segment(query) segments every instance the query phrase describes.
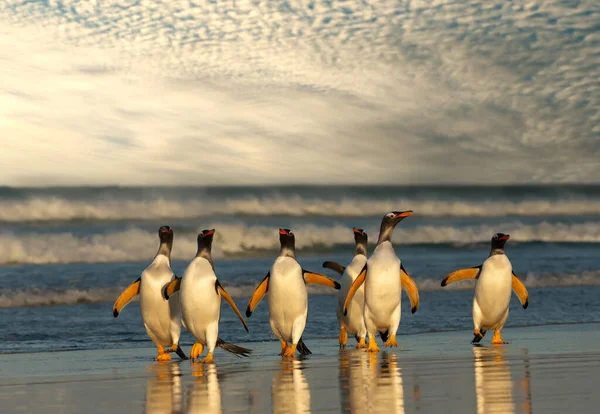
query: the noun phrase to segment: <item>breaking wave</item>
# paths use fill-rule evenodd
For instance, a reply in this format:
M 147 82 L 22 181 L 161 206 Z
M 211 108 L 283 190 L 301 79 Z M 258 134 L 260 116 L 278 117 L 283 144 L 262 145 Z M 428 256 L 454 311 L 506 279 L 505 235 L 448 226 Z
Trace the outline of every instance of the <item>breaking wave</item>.
M 334 200 L 298 196 L 282 197 L 275 196 L 261 197 L 248 197 L 239 198 L 174 200 L 166 198 L 156 198 L 148 200 L 71 200 L 59 197 L 36 197 L 23 200 L 8 200 L 0 201 L 0 222 L 64 221 L 81 220 L 103 221 L 114 220 L 189 219 L 202 217 L 244 215 L 266 216 L 273 215 L 302 216 L 324 216 L 347 217 L 378 216 L 392 210 L 411 209 L 420 216 L 437 217 L 494 217 L 517 216 L 569 216 L 600 215 L 600 199 L 571 199 L 557 201 L 545 200 L 501 201 L 495 200 L 483 201 L 431 200 L 403 198 L 375 199 L 345 197 Z
M 156 232 L 133 228 L 125 231 L 87 236 L 77 236 L 70 233 L 49 234 L 45 233 L 16 234 L 6 233 L 0 235 L 0 264 L 98 263 L 149 261 L 157 247 Z M 275 227 L 212 223 L 209 227 L 217 228 L 213 250 L 214 257 L 259 257 L 277 250 L 280 246 Z M 510 233 L 514 242 L 591 243 L 600 243 L 600 222 L 570 223 L 552 223 L 524 224 L 516 222 L 503 225 L 502 230 Z M 394 243 L 401 244 L 461 245 L 488 242 L 491 236 L 498 230 L 497 226 L 478 225 L 462 227 L 442 226 L 423 226 L 402 229 L 394 234 Z M 352 234 L 348 227 L 340 225 L 330 226 L 303 225 L 293 229 L 296 235 L 296 245 L 299 250 L 328 251 L 338 246 L 348 246 L 353 244 Z M 172 258 L 188 260 L 194 256 L 197 248 L 195 235 L 176 235 Z M 379 231 L 375 228 L 366 228 L 372 240 Z
M 38 288 L 10 290 L 6 289 L 0 290 L 0 308 L 45 307 L 43 306 L 73 305 L 91 303 L 112 303 L 119 295 L 126 286 L 119 287 L 79 289 L 65 288 Z M 600 286 L 600 272 L 595 271 L 578 274 L 552 275 L 538 275 L 530 273 L 521 278 L 528 288 L 580 286 Z M 441 277 L 434 278 L 414 278 L 420 292 L 438 291 L 443 289 L 447 290 L 467 290 L 472 288 L 474 281 L 466 281 L 449 285 L 444 288 L 440 286 Z M 247 282 L 238 284 L 223 283 L 230 295 L 235 298 L 250 298 L 259 280 L 254 283 Z M 326 287 L 308 285 L 309 294 L 317 294 L 334 295 L 335 291 Z

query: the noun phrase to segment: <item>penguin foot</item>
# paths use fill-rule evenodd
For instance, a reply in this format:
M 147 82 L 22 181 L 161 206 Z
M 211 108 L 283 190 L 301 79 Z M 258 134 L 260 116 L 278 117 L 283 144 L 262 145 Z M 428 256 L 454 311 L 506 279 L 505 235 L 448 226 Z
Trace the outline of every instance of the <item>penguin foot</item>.
M 158 346 L 158 354 L 156 358 L 154 358 L 154 361 L 171 361 L 172 358 L 171 357 L 169 353 L 165 349 L 162 345 L 160 346 Z
M 287 348 L 288 347 L 287 342 L 283 341 L 280 340 L 281 346 L 281 351 L 279 355 L 283 357 Z
M 283 356 L 286 357 L 293 357 L 296 351 L 296 347 L 298 347 L 294 344 L 288 346 L 283 353 Z
M 509 344 L 509 342 L 505 341 L 501 338 L 501 335 L 499 330 L 494 330 L 494 335 L 491 342 L 494 346 L 495 345 Z
M 394 336 L 389 336 L 385 344 L 386 347 L 398 347 L 398 345 L 395 334 Z
M 475 329 L 474 332 L 474 338 L 471 342 L 471 344 L 477 344 L 482 340 L 484 336 L 486 331 L 485 330 Z
M 363 349 L 367 348 L 367 346 L 366 341 L 364 337 L 360 337 L 357 345 L 357 349 Z
M 213 354 L 212 352 L 208 352 L 207 356 L 200 362 L 207 364 L 208 363 L 214 363 Z
M 346 344 L 348 340 L 348 335 L 346 329 L 343 327 L 340 328 L 339 337 L 339 344 L 341 349 L 345 348 Z
M 203 351 L 204 345 L 198 342 L 195 342 L 190 352 L 190 359 L 193 361 L 198 358 L 199 358 Z
M 367 351 L 368 352 L 376 353 L 380 351 L 380 349 L 377 344 L 374 335 L 369 334 L 369 342 L 368 346 Z

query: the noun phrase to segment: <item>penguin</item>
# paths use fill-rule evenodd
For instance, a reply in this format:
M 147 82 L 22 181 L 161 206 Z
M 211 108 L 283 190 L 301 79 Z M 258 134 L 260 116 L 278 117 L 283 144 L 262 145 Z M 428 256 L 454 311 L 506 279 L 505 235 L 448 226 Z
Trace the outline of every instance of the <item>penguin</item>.
M 257 287 L 248 304 L 245 316 L 250 317 L 262 298 L 267 294 L 271 330 L 280 341 L 282 350 L 280 355 L 287 358 L 293 357 L 297 349 L 301 355 L 312 354 L 301 339 L 307 319 L 308 307 L 306 283 L 319 284 L 340 290 L 340 286 L 338 282 L 323 275 L 311 272 L 302 268 L 296 259 L 295 244 L 295 236 L 290 229 L 279 228 L 279 235 L 281 248 L 278 256 L 269 272 Z
M 207 346 L 208 352 L 202 363 L 214 363 L 213 353 L 217 345 L 228 351 L 240 356 L 247 356 L 252 352 L 245 348 L 226 343 L 218 337 L 221 298 L 225 299 L 239 318 L 248 333 L 248 328 L 244 319 L 234 302 L 225 290 L 216 276 L 211 254 L 213 238 L 216 229 L 202 230 L 197 239 L 198 248 L 196 256 L 187 267 L 181 280 L 174 280 L 164 289 L 164 296 L 169 299 L 175 292 L 179 291 L 182 317 L 184 327 L 197 339 L 190 353 L 192 362 L 198 358 Z
M 476 279 L 475 292 L 472 309 L 474 329 L 474 338 L 472 344 L 478 344 L 484 336 L 487 330 L 494 330 L 492 341 L 493 345 L 508 344 L 501 338 L 501 331 L 508 317 L 511 292 L 511 288 L 519 298 L 523 308 L 527 308 L 529 304 L 529 296 L 526 288 L 513 271 L 511 263 L 504 251 L 505 243 L 509 240 L 510 234 L 496 233 L 491 240 L 491 250 L 487 259 L 479 266 L 457 270 L 444 278 L 441 283 L 442 287 L 457 281 L 467 279 Z
M 179 344 L 181 324 L 179 294 L 168 300 L 163 297 L 162 290 L 169 282 L 178 279 L 171 269 L 170 258 L 173 242 L 173 230 L 168 226 L 161 226 L 158 231 L 160 242 L 159 249 L 153 261 L 142 273 L 140 277 L 124 290 L 114 304 L 113 309 L 113 315 L 116 319 L 122 310 L 136 295 L 140 294 L 140 306 L 143 322 L 148 335 L 158 349 L 158 354 L 154 361 L 170 361 L 171 357 L 168 352 L 176 352 L 181 359 L 187 359 Z
M 381 221 L 380 230 L 377 246 L 358 276 L 351 285 L 344 304 L 344 314 L 347 314 L 352 299 L 360 287 L 364 282 L 364 318 L 369 338 L 368 352 L 379 352 L 379 348 L 375 340 L 375 335 L 378 331 L 387 347 L 397 347 L 396 334 L 401 318 L 401 288 L 405 289 L 411 302 L 411 312 L 415 313 L 419 306 L 419 295 L 416 285 L 410 276 L 405 270 L 400 260 L 396 255 L 391 242 L 391 236 L 396 225 L 405 218 L 412 214 L 412 210 L 402 212 L 394 211 L 385 215 Z
M 348 338 L 348 333 L 354 335 L 358 343 L 357 348 L 361 349 L 366 348 L 366 328 L 363 315 L 364 301 L 364 286 L 359 287 L 349 306 L 347 314 L 344 316 L 344 303 L 350 288 L 353 282 L 357 277 L 367 262 L 367 251 L 368 235 L 363 229 L 353 228 L 355 243 L 355 249 L 353 258 L 348 267 L 344 267 L 337 263 L 329 261 L 324 262 L 322 266 L 338 272 L 343 275 L 340 281 L 341 288 L 338 293 L 336 313 L 338 322 L 340 327 L 339 340 L 339 344 L 340 348 L 345 348 Z

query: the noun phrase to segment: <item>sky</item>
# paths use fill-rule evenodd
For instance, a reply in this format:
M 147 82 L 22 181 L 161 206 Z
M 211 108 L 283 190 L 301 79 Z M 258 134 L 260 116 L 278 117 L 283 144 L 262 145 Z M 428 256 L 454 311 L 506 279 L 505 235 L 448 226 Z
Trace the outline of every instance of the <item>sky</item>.
M 114 185 L 397 184 L 599 183 L 600 177 L 600 3 L 596 0 L 570 1 L 439 0 L 427 1 L 90 1 L 0 1 L 0 148 L 3 164 L 0 186 Z

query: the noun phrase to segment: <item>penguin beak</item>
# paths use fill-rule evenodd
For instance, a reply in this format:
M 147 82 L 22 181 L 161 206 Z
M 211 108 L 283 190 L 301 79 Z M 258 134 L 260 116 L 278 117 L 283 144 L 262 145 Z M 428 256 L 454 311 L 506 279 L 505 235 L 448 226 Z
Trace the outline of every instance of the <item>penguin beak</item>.
M 354 234 L 362 235 L 365 232 L 362 229 L 354 228 L 353 229 Z
M 506 234 L 503 236 L 499 237 L 499 240 L 506 241 L 510 239 L 510 235 Z
M 279 230 L 279 234 L 281 235 L 284 235 L 289 236 L 289 231 L 288 229 L 284 229 L 280 228 Z
M 171 231 L 170 227 L 163 227 L 165 228 L 161 228 L 161 233 L 169 233 Z
M 413 212 L 412 210 L 406 210 L 408 211 L 401 212 L 397 214 L 396 214 L 395 218 L 403 218 L 411 216 Z
M 209 230 L 205 230 L 203 233 L 204 237 L 205 237 L 209 236 L 214 235 L 215 231 L 215 229 L 211 229 Z

